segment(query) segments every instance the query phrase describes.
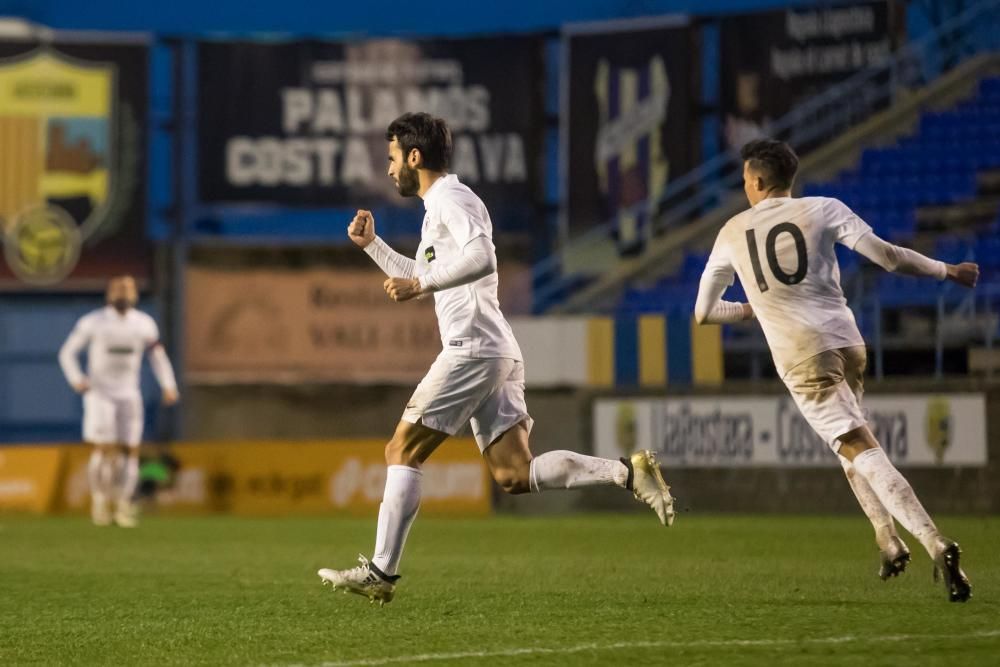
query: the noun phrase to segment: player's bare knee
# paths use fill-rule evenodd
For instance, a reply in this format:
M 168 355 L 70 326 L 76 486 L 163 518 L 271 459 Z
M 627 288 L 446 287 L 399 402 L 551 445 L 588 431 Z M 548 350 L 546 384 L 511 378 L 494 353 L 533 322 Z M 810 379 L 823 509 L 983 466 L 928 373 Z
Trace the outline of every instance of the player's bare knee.
M 837 453 L 849 461 L 853 461 L 856 456 L 865 450 L 877 448 L 880 445 L 867 425 L 863 425 L 848 432 L 836 438 L 841 442 Z
M 416 443 L 409 442 L 406 439 L 395 436 L 387 443 L 385 450 L 385 459 L 387 465 L 401 465 L 411 467 L 419 467 L 420 463 L 419 454 L 419 450 Z

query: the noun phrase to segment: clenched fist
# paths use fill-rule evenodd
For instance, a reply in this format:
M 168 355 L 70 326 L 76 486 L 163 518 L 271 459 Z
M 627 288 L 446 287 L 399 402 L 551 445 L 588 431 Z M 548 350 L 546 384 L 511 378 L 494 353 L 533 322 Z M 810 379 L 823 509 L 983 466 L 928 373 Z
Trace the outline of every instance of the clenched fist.
M 179 402 L 179 394 L 176 390 L 170 389 L 163 389 L 162 392 L 162 402 L 164 406 L 172 406 Z
M 361 248 L 367 247 L 375 238 L 375 224 L 373 216 L 371 212 L 366 210 L 358 210 L 356 215 L 348 227 L 348 235 L 352 242 Z
M 389 297 L 398 302 L 406 301 L 421 296 L 423 293 L 418 279 L 400 278 L 389 278 L 384 283 L 384 288 Z
M 970 262 L 963 262 L 956 265 L 947 265 L 947 278 L 952 281 L 965 287 L 971 288 L 976 286 L 980 273 L 978 264 Z

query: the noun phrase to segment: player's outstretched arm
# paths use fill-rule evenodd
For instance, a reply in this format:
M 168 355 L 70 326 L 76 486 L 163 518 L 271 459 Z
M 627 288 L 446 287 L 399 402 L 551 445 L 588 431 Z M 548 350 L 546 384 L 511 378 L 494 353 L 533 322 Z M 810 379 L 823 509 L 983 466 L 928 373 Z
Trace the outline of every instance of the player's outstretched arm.
M 459 257 L 449 263 L 436 263 L 432 270 L 417 279 L 405 279 L 391 278 L 383 284 L 388 295 L 396 301 L 405 301 L 426 294 L 453 288 L 473 282 L 494 273 L 497 269 L 495 250 L 491 240 L 485 236 L 479 236 L 470 240 L 463 248 Z
M 162 344 L 157 342 L 149 348 L 149 359 L 154 375 L 161 388 L 163 404 L 170 406 L 178 402 L 179 396 L 175 375 L 169 358 Z
M 415 261 L 402 255 L 394 250 L 375 233 L 375 221 L 370 211 L 359 210 L 353 220 L 348 226 L 348 235 L 352 242 L 364 250 L 371 257 L 387 276 L 393 277 L 412 278 L 415 274 Z
M 854 246 L 855 250 L 886 271 L 920 277 L 930 277 L 942 281 L 947 279 L 969 288 L 974 287 L 978 281 L 979 269 L 978 264 L 967 262 L 953 265 L 932 259 L 916 251 L 889 243 L 873 233 L 868 233 L 861 237 Z
M 74 328 L 60 349 L 58 356 L 58 360 L 63 373 L 69 385 L 78 393 L 85 393 L 89 388 L 89 381 L 81 369 L 79 362 L 79 354 L 89 342 L 90 337 L 82 320 Z
M 695 306 L 695 320 L 700 324 L 717 324 L 737 322 L 754 318 L 751 304 L 723 301 L 721 297 L 727 287 L 732 284 L 733 276 L 732 268 L 710 260 L 701 278 Z

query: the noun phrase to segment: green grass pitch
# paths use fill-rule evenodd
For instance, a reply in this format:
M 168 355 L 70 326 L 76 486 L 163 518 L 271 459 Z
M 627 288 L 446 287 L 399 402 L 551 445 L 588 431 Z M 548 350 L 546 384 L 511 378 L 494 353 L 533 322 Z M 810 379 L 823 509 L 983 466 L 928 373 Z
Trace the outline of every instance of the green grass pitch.
M 969 604 L 948 604 L 943 587 L 932 584 L 930 561 L 913 539 L 914 562 L 902 578 L 884 583 L 876 577 L 877 555 L 868 523 L 861 514 L 841 517 L 681 516 L 673 528 L 664 530 L 651 515 L 578 515 L 565 518 L 418 519 L 411 534 L 396 599 L 384 609 L 322 586 L 315 572 L 320 567 L 351 567 L 359 551 L 370 555 L 375 520 L 316 519 L 146 518 L 138 529 L 94 528 L 83 518 L 0 517 L 0 664 L 159 665 L 493 665 L 599 665 L 622 664 L 714 665 L 1000 665 L 1000 519 L 942 517 L 941 529 L 961 542 L 975 594 Z

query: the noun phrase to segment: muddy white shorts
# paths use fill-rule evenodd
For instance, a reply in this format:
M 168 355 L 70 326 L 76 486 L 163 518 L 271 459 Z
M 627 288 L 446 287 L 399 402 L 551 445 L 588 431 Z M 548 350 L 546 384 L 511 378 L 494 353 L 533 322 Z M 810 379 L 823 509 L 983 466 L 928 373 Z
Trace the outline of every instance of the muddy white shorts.
M 502 358 L 473 358 L 447 350 L 441 352 L 410 398 L 402 417 L 404 421 L 421 424 L 453 436 L 469 422 L 481 452 L 508 430 L 522 421 L 526 421 L 529 431 L 533 423 L 527 411 L 524 393 L 524 367 L 520 361 Z
M 822 352 L 798 364 L 788 371 L 783 379 L 800 411 L 811 426 L 836 453 L 841 445 L 837 437 L 868 423 L 861 405 L 864 373 L 866 366 L 866 349 L 863 345 Z
M 135 447 L 140 444 L 143 431 L 144 415 L 142 399 L 139 395 L 123 398 L 112 397 L 92 389 L 83 395 L 84 416 L 83 423 L 83 441 L 93 444 L 107 445 L 116 444 Z

